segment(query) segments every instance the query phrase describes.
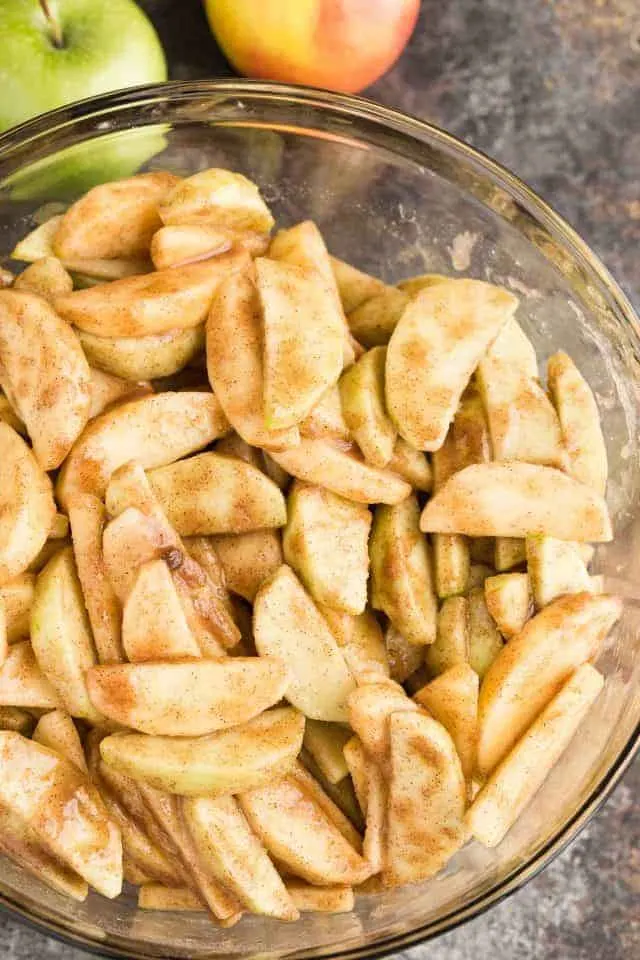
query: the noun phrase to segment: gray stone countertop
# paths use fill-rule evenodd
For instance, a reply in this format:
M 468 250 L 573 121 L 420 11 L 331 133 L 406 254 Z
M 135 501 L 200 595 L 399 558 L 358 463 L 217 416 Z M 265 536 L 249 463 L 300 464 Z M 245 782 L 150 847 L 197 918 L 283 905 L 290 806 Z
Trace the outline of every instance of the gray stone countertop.
M 562 213 L 599 255 L 640 308 L 640 4 L 630 0 L 423 0 L 421 19 L 410 44 L 398 64 L 366 93 L 375 99 L 440 124 L 511 168 Z M 436 941 L 402 954 L 409 960 L 473 960 L 488 957 L 511 960 L 626 960 L 640 955 L 640 768 L 637 761 L 604 808 L 571 846 L 526 887 L 488 913 Z M 147 0 L 141 4 L 152 17 L 163 39 L 173 79 L 208 78 L 232 74 L 210 36 L 199 0 Z M 83 960 L 89 955 L 60 944 L 0 915 L 0 960 Z

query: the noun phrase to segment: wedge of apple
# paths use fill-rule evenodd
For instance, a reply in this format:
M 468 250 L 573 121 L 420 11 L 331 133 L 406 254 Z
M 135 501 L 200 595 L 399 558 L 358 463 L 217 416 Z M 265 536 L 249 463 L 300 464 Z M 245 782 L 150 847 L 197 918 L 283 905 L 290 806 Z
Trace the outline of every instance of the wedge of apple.
M 426 648 L 425 659 L 427 670 L 432 676 L 436 676 L 459 664 L 468 663 L 470 654 L 469 631 L 469 611 L 468 598 L 457 596 L 444 599 L 438 614 L 436 637 L 435 642 Z
M 197 658 L 201 656 L 201 651 L 189 626 L 166 562 L 159 558 L 140 565 L 123 609 L 122 620 L 122 642 L 128 660 L 134 663 L 158 660 L 179 660 L 185 658 Z
M 287 891 L 296 909 L 301 912 L 340 913 L 349 913 L 354 909 L 355 899 L 353 889 L 348 886 L 337 886 L 320 888 L 303 882 L 289 879 L 286 886 Z
M 353 848 L 360 854 L 362 848 L 362 838 L 352 819 L 339 804 L 341 783 L 333 784 L 326 778 L 307 750 L 303 747 L 300 757 L 292 767 L 289 776 L 292 780 L 296 780 L 315 802 Z
M 392 455 L 388 465 L 389 470 L 395 473 L 415 489 L 424 492 L 431 492 L 433 485 L 433 473 L 429 461 L 423 452 L 413 449 L 403 438 L 397 437 Z
M 468 649 L 469 663 L 478 675 L 482 679 L 503 648 L 504 641 L 488 609 L 483 584 L 470 589 L 467 597 Z
M 382 630 L 373 613 L 368 609 L 357 617 L 319 604 L 319 609 L 327 623 L 329 628 L 340 648 L 346 662 L 357 683 L 364 677 L 377 673 L 388 678 L 390 669 L 388 657 Z
M 128 400 L 132 400 L 153 393 L 151 385 L 143 382 L 137 383 L 125 380 L 96 368 L 90 367 L 90 401 L 89 419 L 95 418 L 111 407 Z
M 286 774 L 291 767 L 301 747 L 304 730 L 304 716 L 292 708 L 279 708 L 265 713 L 244 724 L 203 737 L 183 738 L 137 734 L 120 734 L 107 737 L 100 744 L 101 755 L 105 763 L 153 787 L 186 796 L 194 796 L 236 793 L 273 782 Z
M 469 782 L 475 770 L 478 736 L 478 709 L 479 677 L 469 664 L 462 663 L 447 670 L 416 693 L 414 698 L 436 720 L 446 729 L 452 738 L 458 754 L 465 779 Z
M 13 284 L 13 290 L 37 295 L 45 300 L 52 302 L 56 297 L 68 294 L 73 290 L 73 279 L 58 258 L 46 256 L 36 260 L 22 271 L 15 280 Z
M 202 224 L 220 226 L 233 229 L 268 233 L 275 222 L 256 185 L 243 175 L 222 168 L 210 168 L 198 172 L 178 182 L 160 204 L 160 215 L 164 224 Z
M 91 702 L 87 689 L 85 676 L 88 669 L 96 664 L 96 654 L 83 596 L 71 548 L 66 548 L 55 555 L 38 576 L 31 616 L 31 641 L 38 664 L 59 695 L 71 715 L 99 724 L 102 718 Z
M 154 267 L 158 270 L 200 261 L 225 253 L 230 249 L 243 250 L 255 256 L 263 255 L 268 247 L 268 238 L 263 234 L 220 226 L 204 224 L 175 224 L 162 227 L 151 237 L 150 252 Z
M 338 724 L 332 724 L 321 721 L 307 720 L 305 727 L 304 747 L 311 755 L 326 778 L 332 783 L 338 783 L 348 775 L 349 771 L 344 756 L 343 750 L 351 735 L 346 729 Z
M 224 660 L 192 660 L 168 663 L 134 663 L 98 666 L 87 671 L 87 686 L 92 702 L 103 714 L 119 724 L 156 736 L 197 737 L 236 726 L 250 720 L 279 701 L 286 692 L 290 676 L 283 661 L 275 657 L 234 658 Z
M 438 491 L 451 475 L 473 464 L 487 462 L 492 459 L 491 442 L 485 413 L 481 398 L 473 387 L 469 387 L 464 393 L 442 446 L 432 454 L 433 481 L 434 490 Z
M 53 522 L 56 512 L 50 480 L 23 439 L 6 422 L 0 421 L 0 585 L 4 585 L 25 571 L 44 545 Z
M 348 314 L 370 298 L 384 291 L 386 287 L 384 282 L 358 269 L 352 265 L 336 257 L 330 256 L 330 262 L 344 311 Z
M 0 706 L 0 730 L 11 730 L 29 737 L 34 727 L 34 716 L 26 710 L 12 706 Z
M 591 389 L 567 353 L 560 351 L 549 358 L 547 370 L 548 387 L 560 421 L 568 463 L 568 470 L 572 476 L 601 494 L 605 493 L 608 471 L 607 454 L 597 404 Z
M 299 445 L 285 451 L 272 452 L 272 458 L 291 475 L 301 480 L 319 485 L 347 499 L 362 503 L 380 503 L 393 504 L 401 502 L 411 493 L 410 485 L 389 469 L 380 469 L 368 465 L 349 448 L 345 449 L 324 439 L 315 439 L 303 436 Z
M 265 421 L 264 408 L 264 373 L 262 320 L 258 295 L 254 281 L 249 273 L 236 273 L 224 280 L 214 295 L 207 322 L 207 367 L 209 379 L 225 413 L 233 427 L 248 444 L 270 449 L 276 449 L 293 446 L 299 441 L 299 432 L 296 426 L 280 429 L 269 429 Z
M 436 628 L 437 603 L 431 569 L 431 560 L 429 547 L 419 528 L 419 508 L 416 496 L 412 495 L 396 506 L 377 506 L 369 547 L 371 563 L 371 603 L 375 608 L 383 610 L 399 632 L 409 641 L 416 644 L 429 644 L 435 640 Z
M 346 500 L 321 487 L 303 484 L 296 480 L 288 497 L 288 520 L 283 532 L 283 547 L 285 560 L 294 569 L 317 602 L 348 613 L 359 614 L 364 611 L 367 600 L 367 583 L 369 571 L 368 541 L 372 518 L 366 506 Z
M 76 331 L 89 363 L 114 375 L 131 381 L 148 380 L 169 376 L 181 370 L 204 348 L 205 341 L 204 324 L 190 329 L 169 331 L 165 333 L 132 338 L 102 336 L 80 330 Z
M 613 537 L 606 502 L 597 492 L 551 467 L 518 462 L 504 463 L 493 462 L 473 465 L 453 475 L 426 505 L 421 518 L 421 529 L 431 532 L 457 533 L 475 536 L 523 537 L 537 535 L 553 536 L 559 539 L 595 542 L 608 541 Z
M 51 750 L 12 732 L 0 732 L 0 763 L 4 772 L 0 784 L 0 801 L 29 825 L 54 855 L 66 863 L 99 892 L 110 898 L 118 897 L 122 886 L 122 852 L 119 832 L 110 820 L 99 794 L 88 778 L 76 767 Z
M 187 392 L 167 392 L 124 403 L 96 418 L 85 430 L 65 463 L 58 480 L 57 494 L 62 506 L 67 506 L 75 493 L 86 492 L 103 496 L 110 477 L 117 468 L 134 459 L 147 469 L 171 463 L 206 446 L 229 430 L 229 425 L 214 394 L 185 391 Z
M 385 402 L 385 375 L 386 347 L 377 347 L 368 351 L 342 375 L 339 386 L 345 420 L 353 438 L 358 445 L 366 461 L 377 467 L 386 467 L 392 458 L 397 437 L 397 432 L 387 412 Z
M 592 582 L 586 566 L 578 551 L 577 544 L 544 536 L 534 536 L 526 538 L 525 545 L 528 571 L 533 595 L 537 609 L 541 609 L 556 598 L 566 594 L 585 592 L 592 592 Z
M 252 530 L 283 526 L 286 521 L 286 507 L 282 492 L 265 474 L 241 460 L 214 453 L 204 453 L 194 457 L 149 471 L 149 478 L 153 491 L 169 521 L 181 536 L 206 535 L 226 533 L 245 533 Z
M 335 384 L 325 391 L 320 399 L 313 407 L 310 412 L 299 424 L 301 434 L 306 438 L 324 439 L 335 442 L 343 442 L 348 445 L 351 441 L 351 434 L 344 417 L 339 386 Z
M 39 720 L 32 734 L 32 739 L 38 743 L 56 752 L 73 764 L 84 773 L 88 773 L 85 757 L 78 732 L 72 718 L 65 710 L 53 710 L 43 715 Z
M 533 612 L 533 601 L 530 578 L 529 574 L 516 572 L 503 574 L 487 578 L 484 584 L 485 600 L 488 612 L 494 621 L 500 633 L 508 639 L 520 633 Z
M 356 684 L 340 649 L 322 616 L 289 566 L 283 565 L 272 577 L 263 584 L 255 598 L 253 623 L 256 648 L 262 656 L 270 655 L 280 657 L 291 671 L 286 696 L 289 701 L 311 719 L 339 722 L 347 720 L 347 699 Z
M 466 804 L 466 783 L 454 742 L 443 726 L 425 713 L 404 711 L 390 714 L 389 723 L 390 761 L 389 796 L 387 814 L 387 846 L 383 877 L 384 886 L 393 886 L 425 880 L 441 869 L 466 840 L 466 830 L 463 821 Z
M 436 591 L 439 598 L 444 598 L 465 593 L 467 589 L 470 564 L 469 545 L 467 539 L 459 535 L 453 534 L 433 534 L 432 539 Z
M 51 710 L 62 707 L 61 700 L 57 692 L 43 673 L 38 664 L 29 641 L 23 640 L 10 645 L 3 663 L 0 667 L 0 704 L 19 707 Z
M 402 711 L 416 712 L 421 708 L 408 696 L 400 685 L 387 679 L 380 679 L 360 685 L 349 697 L 349 723 L 360 739 L 367 753 L 382 767 L 386 769 L 389 758 L 389 718 L 392 714 Z
M 246 268 L 249 262 L 248 254 L 231 252 L 206 261 L 121 279 L 76 291 L 55 300 L 54 305 L 56 311 L 63 319 L 89 333 L 112 337 L 141 337 L 197 327 L 204 322 L 214 293 L 220 282 L 231 273 Z
M 387 345 L 404 311 L 410 302 L 411 298 L 407 293 L 395 287 L 387 286 L 382 290 L 369 297 L 352 309 L 348 314 L 348 323 L 350 331 L 356 340 L 369 348 Z
M 284 562 L 281 540 L 278 530 L 260 530 L 238 535 L 225 535 L 212 537 L 213 546 L 223 568 L 227 586 L 234 593 L 252 603 L 260 587 Z
M 479 700 L 479 725 L 478 765 L 481 773 L 487 775 L 494 769 L 572 673 L 581 665 L 596 656 L 603 641 L 621 614 L 621 601 L 613 596 L 582 593 L 558 598 L 527 622 L 522 632 L 504 647 L 484 677 Z
M 437 450 L 443 443 L 461 397 L 477 364 L 502 327 L 514 315 L 518 302 L 514 295 L 501 288 L 478 280 L 445 280 L 421 290 L 405 309 L 390 339 L 386 361 L 386 394 L 388 410 L 401 435 L 418 450 Z
M 139 887 L 137 905 L 140 910 L 147 910 L 173 912 L 202 912 L 207 909 L 203 901 L 193 890 L 186 887 L 172 887 L 159 883 L 145 882 Z

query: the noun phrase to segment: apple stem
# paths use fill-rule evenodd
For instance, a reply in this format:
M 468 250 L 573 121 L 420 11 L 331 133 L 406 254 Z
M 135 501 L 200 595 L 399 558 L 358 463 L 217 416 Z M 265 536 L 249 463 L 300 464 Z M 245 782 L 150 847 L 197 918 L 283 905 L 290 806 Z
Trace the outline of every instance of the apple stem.
M 62 48 L 64 44 L 62 31 L 56 15 L 52 9 L 49 0 L 39 0 L 43 13 L 48 23 L 50 33 L 53 44 L 58 48 Z

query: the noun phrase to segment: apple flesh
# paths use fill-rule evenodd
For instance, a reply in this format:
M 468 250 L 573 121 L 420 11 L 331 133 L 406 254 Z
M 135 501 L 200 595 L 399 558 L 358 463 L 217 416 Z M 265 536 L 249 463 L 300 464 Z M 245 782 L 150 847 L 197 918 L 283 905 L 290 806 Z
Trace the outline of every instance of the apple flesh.
M 0 23 L 0 130 L 4 130 L 29 118 L 72 101 L 124 87 L 166 79 L 166 65 L 161 45 L 151 23 L 133 0 L 111 0 L 105 3 L 96 3 L 91 0 L 3 0 Z
M 350 93 L 359 91 L 379 78 L 398 58 L 413 31 L 419 12 L 419 0 L 295 0 L 270 0 L 204 0 L 210 25 L 224 53 L 239 72 L 252 77 L 298 83 Z

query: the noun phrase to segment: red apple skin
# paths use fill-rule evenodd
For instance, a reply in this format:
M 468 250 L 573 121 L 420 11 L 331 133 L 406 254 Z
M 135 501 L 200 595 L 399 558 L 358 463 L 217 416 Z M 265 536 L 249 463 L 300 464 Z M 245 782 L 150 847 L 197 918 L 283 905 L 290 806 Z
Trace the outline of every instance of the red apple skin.
M 349 93 L 358 92 L 372 83 L 388 70 L 404 49 L 415 26 L 421 0 L 204 0 L 210 25 L 223 52 L 238 72 L 251 77 L 303 84 Z

